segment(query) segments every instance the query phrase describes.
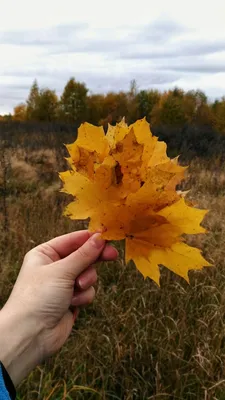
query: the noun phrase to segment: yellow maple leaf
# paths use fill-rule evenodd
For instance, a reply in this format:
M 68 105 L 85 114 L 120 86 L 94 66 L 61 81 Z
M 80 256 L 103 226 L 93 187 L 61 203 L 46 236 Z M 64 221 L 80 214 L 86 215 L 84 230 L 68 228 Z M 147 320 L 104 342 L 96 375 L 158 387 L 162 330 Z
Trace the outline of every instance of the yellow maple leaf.
M 73 169 L 79 171 L 90 178 L 94 178 L 94 163 L 101 163 L 108 154 L 109 152 L 109 145 L 107 140 L 105 136 L 103 128 L 94 126 L 88 123 L 83 123 L 78 129 L 78 135 L 77 140 L 73 143 L 66 146 L 70 156 L 67 160 Z
M 123 120 L 115 126 L 109 125 L 106 136 L 101 127 L 96 127 L 87 123 L 81 125 L 78 131 L 78 139 L 72 144 L 67 146 L 70 156 L 68 160 L 72 170 L 60 173 L 60 177 L 63 182 L 63 191 L 74 196 L 74 201 L 66 207 L 64 214 L 72 219 L 83 219 L 90 218 L 89 231 L 102 230 L 102 237 L 108 240 L 126 240 L 126 262 L 132 259 L 144 277 L 149 277 L 159 284 L 159 265 L 164 265 L 188 281 L 188 271 L 210 265 L 202 256 L 200 250 L 186 245 L 183 241 L 182 234 L 196 234 L 205 232 L 204 228 L 200 225 L 207 211 L 192 207 L 184 199 L 185 195 L 180 191 L 176 191 L 176 186 L 184 177 L 186 169 L 178 164 L 178 158 L 170 159 L 166 153 L 166 143 L 158 141 L 157 137 L 153 136 L 146 120 L 142 119 L 129 126 Z

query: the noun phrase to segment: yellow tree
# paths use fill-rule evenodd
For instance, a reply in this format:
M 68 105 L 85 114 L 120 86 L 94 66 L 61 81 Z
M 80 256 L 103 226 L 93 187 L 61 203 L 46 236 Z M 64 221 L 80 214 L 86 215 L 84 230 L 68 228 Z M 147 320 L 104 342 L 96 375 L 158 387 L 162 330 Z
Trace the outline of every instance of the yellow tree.
M 13 120 L 20 121 L 25 121 L 27 117 L 27 109 L 26 104 L 22 103 L 18 104 L 15 108 L 14 106 Z
M 109 92 L 104 98 L 103 109 L 103 121 L 102 119 L 103 124 L 108 122 L 114 125 L 115 124 L 120 121 L 124 116 L 128 116 L 129 110 L 129 105 L 128 101 L 127 94 L 121 91 L 121 92 L 117 93 L 113 92 Z
M 214 122 L 213 124 L 216 130 L 222 133 L 225 133 L 225 98 L 224 96 L 221 100 L 221 101 L 216 100 L 212 106 L 212 110 L 214 118 Z
M 105 95 L 99 94 L 91 94 L 91 95 L 87 97 L 87 120 L 91 123 L 95 125 L 98 125 L 100 121 L 103 117 L 104 96 Z

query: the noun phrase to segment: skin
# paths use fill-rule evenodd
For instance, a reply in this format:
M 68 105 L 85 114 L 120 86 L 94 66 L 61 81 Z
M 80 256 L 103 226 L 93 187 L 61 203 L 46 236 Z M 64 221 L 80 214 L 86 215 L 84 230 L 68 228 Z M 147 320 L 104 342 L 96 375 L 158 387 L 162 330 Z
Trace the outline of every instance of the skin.
M 0 312 L 0 359 L 7 370 L 16 387 L 29 373 L 35 367 L 48 357 L 58 351 L 63 345 L 69 336 L 79 311 L 78 307 L 88 305 L 94 300 L 95 294 L 94 285 L 97 279 L 97 274 L 93 264 L 103 260 L 108 261 L 117 259 L 117 251 L 100 238 L 100 233 L 91 234 L 87 231 L 78 231 L 55 238 L 34 248 L 26 254 L 18 277 L 11 294 L 7 302 Z

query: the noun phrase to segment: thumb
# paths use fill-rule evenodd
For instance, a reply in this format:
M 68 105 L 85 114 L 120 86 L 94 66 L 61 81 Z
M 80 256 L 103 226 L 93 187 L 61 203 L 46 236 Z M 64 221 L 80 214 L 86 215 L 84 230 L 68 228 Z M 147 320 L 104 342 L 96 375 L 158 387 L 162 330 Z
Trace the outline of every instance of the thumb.
M 77 250 L 58 262 L 60 266 L 67 274 L 71 274 L 72 279 L 76 279 L 84 270 L 92 264 L 96 262 L 104 248 L 105 244 L 105 240 L 102 239 L 100 233 L 95 233 Z

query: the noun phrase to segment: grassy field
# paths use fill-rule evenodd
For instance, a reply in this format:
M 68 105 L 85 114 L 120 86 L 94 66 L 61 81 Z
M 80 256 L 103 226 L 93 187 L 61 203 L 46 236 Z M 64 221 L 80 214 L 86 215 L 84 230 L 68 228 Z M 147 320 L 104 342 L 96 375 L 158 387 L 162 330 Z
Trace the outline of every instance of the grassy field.
M 97 294 L 94 304 L 81 312 L 77 323 L 68 342 L 58 354 L 36 369 L 18 389 L 18 400 L 103 399 L 125 400 L 144 399 L 225 400 L 225 374 L 224 370 L 225 352 L 225 203 L 225 170 L 214 161 L 208 163 L 193 159 L 184 188 L 192 190 L 188 196 L 204 208 L 210 208 L 211 212 L 206 217 L 204 224 L 209 230 L 208 234 L 188 238 L 189 243 L 202 249 L 207 259 L 214 263 L 214 267 L 190 273 L 190 285 L 163 267 L 160 290 L 150 279 L 145 280 L 132 264 L 125 267 L 123 245 L 119 244 L 120 257 L 118 261 L 113 263 L 102 263 L 98 268 L 99 278 L 96 290 Z M 0 300 L 3 305 L 12 288 L 26 251 L 38 244 L 54 236 L 85 227 L 83 222 L 73 222 L 62 217 L 62 211 L 69 198 L 58 191 L 60 184 L 57 173 L 64 168 L 64 162 L 60 166 L 56 151 L 46 149 L 27 152 L 21 149 L 2 151 L 0 177 L 1 181 L 0 248 Z

